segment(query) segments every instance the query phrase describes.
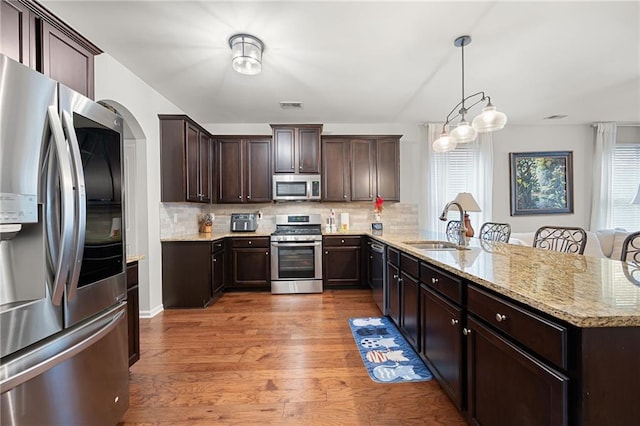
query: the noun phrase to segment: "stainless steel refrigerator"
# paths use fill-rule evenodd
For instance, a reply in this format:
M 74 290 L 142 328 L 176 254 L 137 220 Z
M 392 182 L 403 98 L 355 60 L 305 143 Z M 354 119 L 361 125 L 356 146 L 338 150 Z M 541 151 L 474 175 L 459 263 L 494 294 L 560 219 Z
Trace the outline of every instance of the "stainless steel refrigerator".
M 124 228 L 123 218 L 122 119 L 112 111 L 11 59 L 0 56 L 0 425 L 115 425 L 129 407 Z

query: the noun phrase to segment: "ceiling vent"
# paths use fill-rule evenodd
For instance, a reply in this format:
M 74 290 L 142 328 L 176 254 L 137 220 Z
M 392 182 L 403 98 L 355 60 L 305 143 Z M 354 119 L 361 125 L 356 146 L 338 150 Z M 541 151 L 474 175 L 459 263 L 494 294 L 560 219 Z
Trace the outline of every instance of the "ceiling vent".
M 302 109 L 302 102 L 296 101 L 280 101 L 280 107 L 283 109 Z
M 549 116 L 543 118 L 546 120 L 556 120 L 563 119 L 567 117 L 567 115 L 563 114 L 557 114 Z

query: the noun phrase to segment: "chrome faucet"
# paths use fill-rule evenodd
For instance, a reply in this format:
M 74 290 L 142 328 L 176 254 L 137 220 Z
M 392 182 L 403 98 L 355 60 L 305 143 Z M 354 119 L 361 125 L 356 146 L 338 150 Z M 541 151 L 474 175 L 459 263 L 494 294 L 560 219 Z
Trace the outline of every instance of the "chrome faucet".
M 447 221 L 447 215 L 449 208 L 453 205 L 457 207 L 459 211 L 460 215 L 460 225 L 458 239 L 458 246 L 466 246 L 466 229 L 464 223 L 464 211 L 462 207 L 457 201 L 451 201 L 446 204 L 440 217 L 438 218 L 442 221 Z

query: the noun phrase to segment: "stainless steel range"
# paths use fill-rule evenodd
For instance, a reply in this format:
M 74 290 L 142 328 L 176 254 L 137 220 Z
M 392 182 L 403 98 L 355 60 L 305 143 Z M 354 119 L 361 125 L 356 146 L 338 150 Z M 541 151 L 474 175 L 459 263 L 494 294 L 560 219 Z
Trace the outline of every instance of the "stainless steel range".
M 323 292 L 322 277 L 322 249 L 321 216 L 317 214 L 291 214 L 287 215 L 276 215 L 276 230 L 271 235 L 271 294 L 310 293 L 319 293 Z

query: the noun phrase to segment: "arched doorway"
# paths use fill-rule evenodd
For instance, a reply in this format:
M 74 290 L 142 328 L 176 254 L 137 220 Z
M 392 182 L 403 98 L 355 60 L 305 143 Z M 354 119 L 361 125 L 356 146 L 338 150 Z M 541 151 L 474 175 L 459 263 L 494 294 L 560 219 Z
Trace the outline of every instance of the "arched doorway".
M 147 195 L 147 179 L 146 148 L 147 138 L 139 122 L 129 110 L 121 104 L 110 99 L 104 99 L 97 102 L 123 116 L 123 145 L 124 159 L 123 163 L 125 179 L 125 191 L 124 195 L 125 219 L 126 252 L 128 256 L 134 255 L 148 257 L 148 232 L 146 219 L 148 208 Z M 141 261 L 138 268 L 139 276 L 139 287 L 141 300 L 148 300 L 149 286 L 149 270 L 147 261 Z M 143 299 L 146 294 L 148 299 Z

